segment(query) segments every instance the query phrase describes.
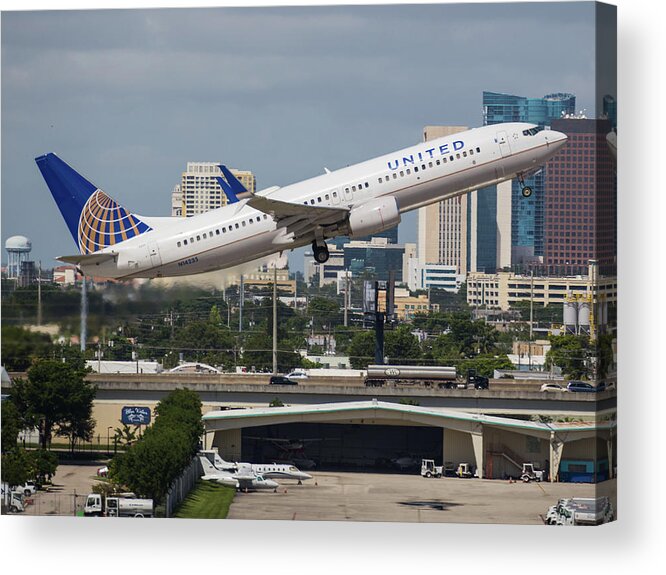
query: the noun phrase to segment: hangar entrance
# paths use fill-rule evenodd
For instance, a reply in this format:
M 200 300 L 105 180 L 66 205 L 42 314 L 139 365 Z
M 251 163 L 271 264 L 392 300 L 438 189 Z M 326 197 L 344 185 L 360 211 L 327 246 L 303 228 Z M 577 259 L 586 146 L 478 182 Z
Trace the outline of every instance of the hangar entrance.
M 315 468 L 320 470 L 343 471 L 413 472 L 420 469 L 421 458 L 435 459 L 441 465 L 443 441 L 443 430 L 439 427 L 358 424 L 291 423 L 285 424 L 254 427 L 242 430 L 241 452 L 243 460 L 257 462 L 290 461 L 303 470 Z

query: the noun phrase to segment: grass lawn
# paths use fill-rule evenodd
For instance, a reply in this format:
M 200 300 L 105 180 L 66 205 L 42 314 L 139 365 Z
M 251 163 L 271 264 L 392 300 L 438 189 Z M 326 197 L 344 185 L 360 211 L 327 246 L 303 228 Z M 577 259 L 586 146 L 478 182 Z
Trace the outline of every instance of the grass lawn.
M 235 494 L 235 488 L 224 486 L 208 481 L 200 481 L 183 502 L 173 516 L 177 518 L 225 519 Z

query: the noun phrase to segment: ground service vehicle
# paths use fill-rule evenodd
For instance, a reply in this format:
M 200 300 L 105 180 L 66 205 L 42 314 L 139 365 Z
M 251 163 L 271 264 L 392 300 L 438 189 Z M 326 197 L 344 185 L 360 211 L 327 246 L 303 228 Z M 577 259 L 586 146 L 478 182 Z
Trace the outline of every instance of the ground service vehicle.
M 566 500 L 556 507 L 557 514 L 554 521 L 550 524 L 559 525 L 568 525 L 587 526 L 603 524 L 612 521 L 614 517 L 614 512 L 612 506 L 608 497 L 601 497 L 597 498 L 574 498 Z
M 25 508 L 24 502 L 22 494 L 12 490 L 7 483 L 3 482 L 1 487 L 2 501 L 2 513 L 10 512 L 15 513 L 23 512 Z
M 106 497 L 100 494 L 88 494 L 84 510 L 84 516 L 91 517 L 126 517 L 145 518 L 153 516 L 153 499 L 143 499 L 119 497 Z
M 421 476 L 426 478 L 437 477 L 437 478 L 442 477 L 443 473 L 443 466 L 435 466 L 434 460 L 430 459 L 423 459 L 421 465 Z
M 488 389 L 489 383 L 488 378 L 476 374 L 473 370 L 469 370 L 465 379 L 458 375 L 455 367 L 437 366 L 374 365 L 368 365 L 365 381 L 366 386 L 378 387 L 386 384 L 401 385 L 422 385 L 426 387 L 431 387 L 436 385 L 440 388 L 455 389 Z
M 476 475 L 473 468 L 470 464 L 465 462 L 466 463 L 460 463 L 457 468 L 455 474 L 458 477 L 465 478 L 469 478 L 476 477 Z
M 541 469 L 537 463 L 523 463 L 522 467 L 521 480 L 524 482 L 536 481 L 539 482 L 544 481 L 546 477 L 545 471 Z

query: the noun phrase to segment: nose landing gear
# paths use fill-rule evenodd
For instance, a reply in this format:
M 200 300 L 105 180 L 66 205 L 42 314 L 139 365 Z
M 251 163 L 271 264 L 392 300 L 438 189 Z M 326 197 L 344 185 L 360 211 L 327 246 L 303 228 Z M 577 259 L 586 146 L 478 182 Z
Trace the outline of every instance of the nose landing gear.
M 329 257 L 329 252 L 328 248 L 326 244 L 323 240 L 316 240 L 312 242 L 312 246 L 314 258 L 316 262 L 322 264 L 328 261 Z
M 521 192 L 523 197 L 528 198 L 533 194 L 533 191 L 531 187 L 527 186 L 525 186 L 524 178 L 522 174 L 518 174 L 518 180 L 521 186 Z

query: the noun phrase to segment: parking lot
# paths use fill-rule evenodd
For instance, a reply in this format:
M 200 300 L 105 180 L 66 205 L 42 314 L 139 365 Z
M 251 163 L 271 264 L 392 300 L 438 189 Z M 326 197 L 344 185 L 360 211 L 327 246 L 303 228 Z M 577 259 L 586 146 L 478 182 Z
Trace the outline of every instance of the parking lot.
M 316 478 L 298 486 L 296 482 L 282 481 L 278 491 L 238 493 L 230 509 L 228 519 L 315 520 L 409 522 L 501 523 L 508 524 L 543 524 L 542 514 L 561 497 L 595 497 L 595 486 L 590 484 L 559 483 L 511 483 L 507 481 L 451 478 L 427 479 L 414 475 L 363 473 L 338 473 L 322 472 L 314 474 Z M 615 509 L 615 481 L 608 481 L 597 486 L 598 495 L 610 495 Z
M 86 496 L 91 493 L 92 487 L 96 482 L 96 470 L 103 465 L 98 462 L 89 465 L 83 464 L 72 465 L 62 464 L 58 466 L 56 474 L 52 477 L 52 485 L 46 490 L 40 490 L 29 498 L 29 502 L 23 515 L 46 516 L 75 516 L 75 509 L 82 510 L 84 505 Z

